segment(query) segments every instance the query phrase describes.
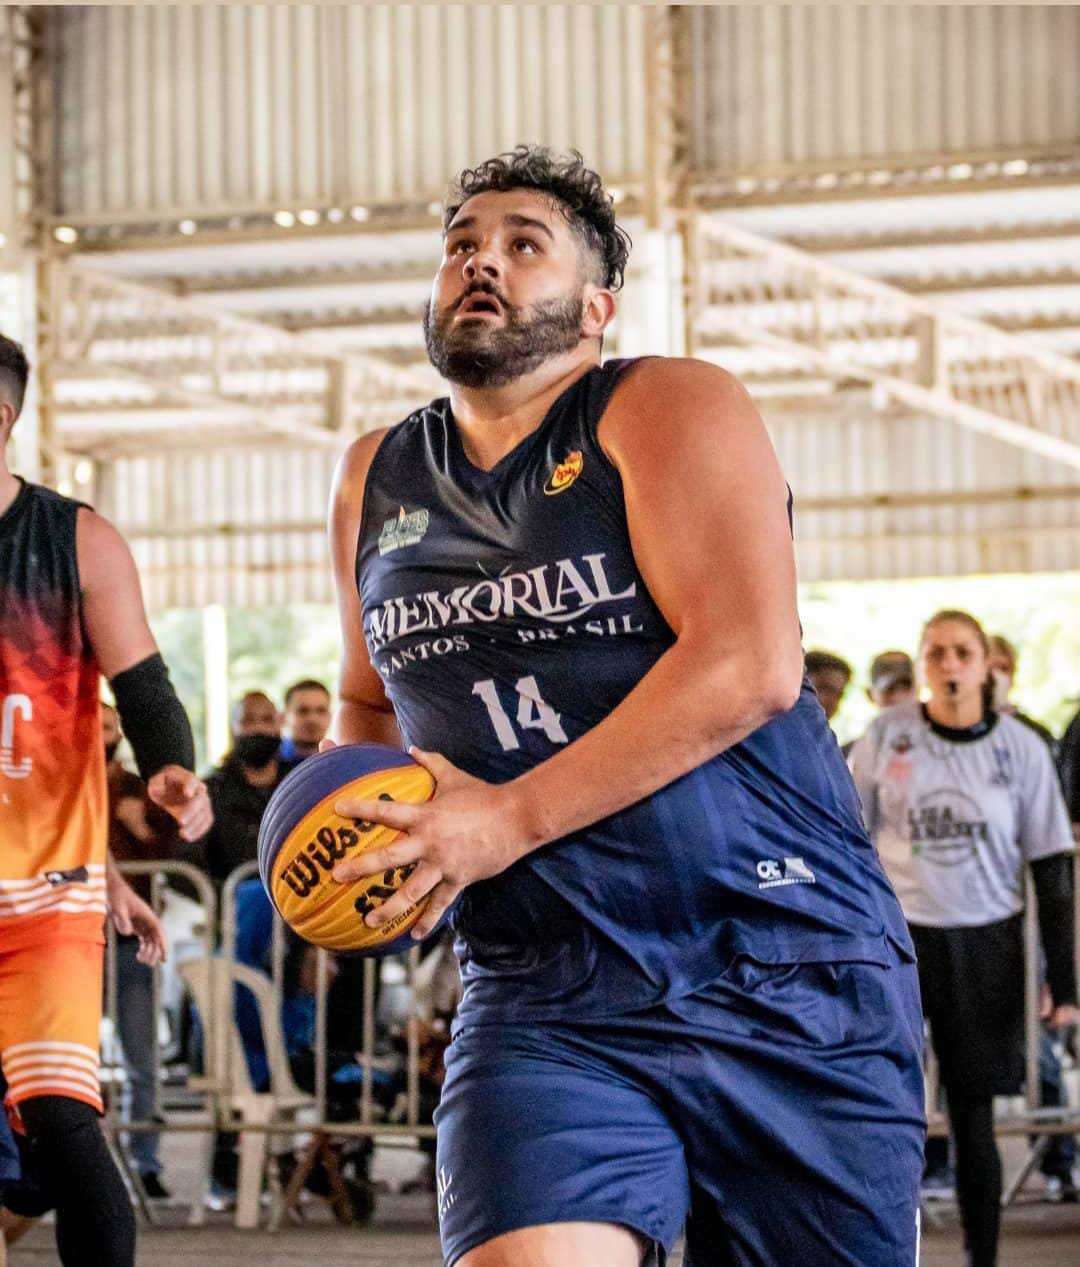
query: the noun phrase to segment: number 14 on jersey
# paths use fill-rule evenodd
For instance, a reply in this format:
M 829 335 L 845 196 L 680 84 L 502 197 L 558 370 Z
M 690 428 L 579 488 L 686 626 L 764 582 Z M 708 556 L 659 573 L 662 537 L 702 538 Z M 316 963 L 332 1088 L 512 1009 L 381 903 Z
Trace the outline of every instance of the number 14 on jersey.
M 517 730 L 541 730 L 553 744 L 566 744 L 568 738 L 561 724 L 561 718 L 542 697 L 535 676 L 529 675 L 518 679 L 515 687 L 517 696 L 516 727 L 504 707 L 493 679 L 485 679 L 474 684 L 472 693 L 482 700 L 503 751 L 512 751 L 521 748 Z

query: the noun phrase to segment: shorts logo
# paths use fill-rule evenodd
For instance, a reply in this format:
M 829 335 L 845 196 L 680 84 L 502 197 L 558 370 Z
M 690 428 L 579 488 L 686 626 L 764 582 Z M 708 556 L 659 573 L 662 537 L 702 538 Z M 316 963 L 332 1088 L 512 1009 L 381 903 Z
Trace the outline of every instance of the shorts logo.
M 430 517 L 429 511 L 425 509 L 407 513 L 403 507 L 399 507 L 399 515 L 384 522 L 378 541 L 379 555 L 383 556 L 398 549 L 417 544 L 422 540 L 428 530 Z
M 816 877 L 802 858 L 784 858 L 783 866 L 775 860 L 762 860 L 758 862 L 756 868 L 759 879 L 758 889 L 764 889 L 801 884 L 816 884 Z
M 438 1215 L 441 1220 L 456 1202 L 456 1195 L 451 1192 L 453 1176 L 443 1165 L 439 1170 L 436 1181 L 437 1189 Z
M 45 872 L 44 877 L 50 886 L 55 887 L 70 883 L 87 883 L 89 879 L 89 873 L 85 865 L 74 869 L 64 870 L 54 870 Z
M 583 468 L 583 457 L 581 452 L 576 450 L 569 453 L 563 462 L 556 465 L 544 487 L 544 495 L 556 495 L 568 489 L 580 474 Z

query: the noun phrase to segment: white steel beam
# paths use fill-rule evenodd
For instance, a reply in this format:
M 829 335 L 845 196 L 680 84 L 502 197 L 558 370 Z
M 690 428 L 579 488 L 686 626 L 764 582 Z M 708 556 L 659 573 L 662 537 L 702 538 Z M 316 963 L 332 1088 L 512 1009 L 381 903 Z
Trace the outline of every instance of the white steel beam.
M 951 313 L 940 306 L 706 215 L 698 224 L 698 252 L 704 275 L 726 264 L 732 276 L 721 304 L 713 303 L 705 282 L 699 279 L 695 307 L 695 332 L 781 353 L 810 373 L 873 384 L 881 394 L 921 412 L 943 418 L 1016 447 L 1080 469 L 1080 364 L 990 325 Z M 831 335 L 841 313 L 846 337 L 840 342 Z M 893 348 L 893 362 L 882 368 L 882 349 Z M 752 307 L 757 319 L 748 324 L 746 307 Z M 860 324 L 867 338 L 857 337 Z

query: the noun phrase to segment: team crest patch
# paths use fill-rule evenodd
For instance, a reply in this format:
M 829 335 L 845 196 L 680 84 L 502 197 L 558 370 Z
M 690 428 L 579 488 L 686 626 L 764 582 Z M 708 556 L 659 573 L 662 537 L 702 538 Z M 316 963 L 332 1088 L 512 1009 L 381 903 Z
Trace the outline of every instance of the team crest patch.
M 428 510 L 422 509 L 407 514 L 404 507 L 399 507 L 399 516 L 384 522 L 378 541 L 379 556 L 384 556 L 392 551 L 419 543 L 428 530 L 430 515 Z
M 570 487 L 582 471 L 583 467 L 583 457 L 581 452 L 576 450 L 569 453 L 563 462 L 556 465 L 544 487 L 545 495 L 557 495 Z

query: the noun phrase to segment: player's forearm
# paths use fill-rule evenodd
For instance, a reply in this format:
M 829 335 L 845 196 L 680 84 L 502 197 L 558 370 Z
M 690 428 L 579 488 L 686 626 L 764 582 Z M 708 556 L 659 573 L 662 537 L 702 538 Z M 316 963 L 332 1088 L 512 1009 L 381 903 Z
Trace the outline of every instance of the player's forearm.
M 127 887 L 127 883 L 119 869 L 111 853 L 106 853 L 105 871 L 106 899 L 109 904 Z
M 524 853 L 626 808 L 744 739 L 773 716 L 795 705 L 802 678 L 801 649 L 782 647 L 724 655 L 688 640 L 679 640 L 603 721 L 562 751 L 505 786 Z
M 401 739 L 392 710 L 377 708 L 354 698 L 342 698 L 330 729 L 330 737 L 338 744 L 365 742 L 374 742 L 396 747 L 401 747 Z

